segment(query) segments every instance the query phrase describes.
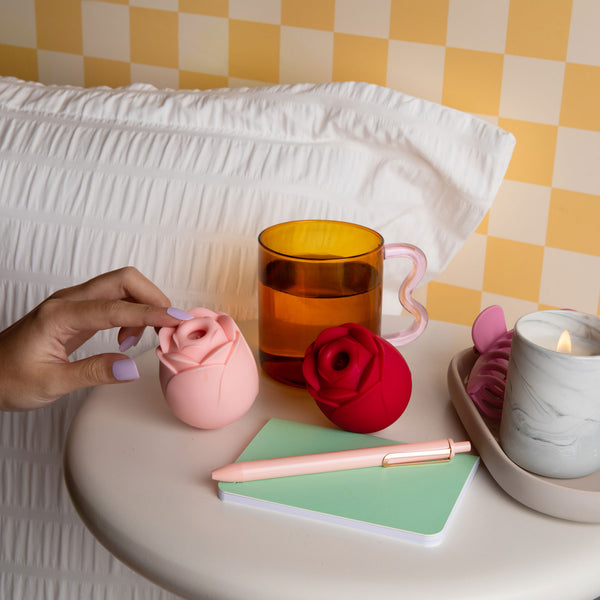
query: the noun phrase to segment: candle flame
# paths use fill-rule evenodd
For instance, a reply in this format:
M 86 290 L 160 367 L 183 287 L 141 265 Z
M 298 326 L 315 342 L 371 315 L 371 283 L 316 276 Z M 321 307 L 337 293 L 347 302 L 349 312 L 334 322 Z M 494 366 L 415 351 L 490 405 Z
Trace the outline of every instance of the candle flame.
M 572 350 L 572 346 L 570 334 L 566 329 L 561 334 L 558 341 L 556 348 L 557 352 L 570 354 Z

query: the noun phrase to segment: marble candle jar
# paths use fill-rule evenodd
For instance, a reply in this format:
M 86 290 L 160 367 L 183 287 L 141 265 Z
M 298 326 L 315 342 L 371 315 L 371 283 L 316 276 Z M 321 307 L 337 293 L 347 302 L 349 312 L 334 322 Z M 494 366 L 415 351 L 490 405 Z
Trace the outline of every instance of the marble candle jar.
M 500 431 L 501 446 L 509 458 L 524 469 L 543 476 L 559 478 L 573 478 L 587 475 L 600 469 L 600 317 L 572 311 L 557 310 L 536 312 L 525 316 L 517 321 L 512 342 Z M 571 353 L 557 351 L 558 340 L 565 329 L 573 342 Z

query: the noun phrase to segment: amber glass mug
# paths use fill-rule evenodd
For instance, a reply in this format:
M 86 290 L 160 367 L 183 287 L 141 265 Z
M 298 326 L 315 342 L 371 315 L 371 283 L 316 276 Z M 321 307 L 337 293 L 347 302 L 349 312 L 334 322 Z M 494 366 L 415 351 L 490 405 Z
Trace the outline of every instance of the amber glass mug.
M 413 262 L 413 268 L 400 286 L 399 295 L 400 303 L 415 319 L 408 329 L 384 337 L 396 346 L 408 343 L 418 337 L 426 327 L 428 318 L 425 308 L 410 295 L 426 271 L 426 257 L 420 249 L 410 244 L 386 244 L 379 233 L 361 225 L 345 222 L 321 220 L 303 220 L 278 224 L 265 229 L 259 236 L 259 355 L 261 366 L 271 377 L 286 384 L 303 387 L 302 363 L 306 349 L 323 329 L 350 322 L 361 324 L 377 335 L 381 335 L 382 281 L 384 258 L 407 257 Z

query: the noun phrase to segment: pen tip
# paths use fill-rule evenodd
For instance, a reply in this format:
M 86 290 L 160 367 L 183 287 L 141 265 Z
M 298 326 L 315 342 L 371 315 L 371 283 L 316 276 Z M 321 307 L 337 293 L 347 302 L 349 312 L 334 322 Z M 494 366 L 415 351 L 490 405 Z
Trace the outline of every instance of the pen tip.
M 471 445 L 469 441 L 461 441 L 463 442 L 459 442 L 455 443 L 455 453 L 470 452 L 471 450 Z

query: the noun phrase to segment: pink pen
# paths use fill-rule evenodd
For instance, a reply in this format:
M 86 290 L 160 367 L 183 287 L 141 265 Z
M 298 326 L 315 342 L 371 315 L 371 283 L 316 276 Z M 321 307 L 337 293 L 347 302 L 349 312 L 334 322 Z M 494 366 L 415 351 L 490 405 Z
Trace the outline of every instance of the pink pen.
M 296 456 L 249 461 L 236 462 L 217 469 L 212 472 L 212 479 L 225 482 L 238 482 L 361 468 L 377 466 L 385 467 L 408 464 L 447 461 L 451 460 L 456 453 L 468 452 L 472 449 L 469 441 L 455 442 L 451 439 L 433 441 L 390 445 Z

